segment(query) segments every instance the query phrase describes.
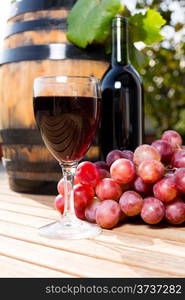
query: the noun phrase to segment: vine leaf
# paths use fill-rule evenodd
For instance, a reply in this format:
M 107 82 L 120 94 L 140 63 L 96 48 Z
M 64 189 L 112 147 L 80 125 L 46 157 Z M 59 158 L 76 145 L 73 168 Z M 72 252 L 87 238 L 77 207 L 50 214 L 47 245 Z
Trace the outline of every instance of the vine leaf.
M 67 38 L 73 43 L 78 46 L 82 48 L 86 48 L 88 44 L 97 43 L 101 43 L 102 45 L 106 41 L 110 34 L 111 30 L 111 22 L 113 17 L 124 10 L 124 8 L 120 0 L 78 0 L 72 9 L 68 17 L 68 27 Z
M 139 13 L 134 15 L 129 18 L 129 22 L 132 26 L 132 41 L 135 42 L 141 41 L 148 45 L 161 41 L 164 37 L 160 34 L 160 30 L 162 26 L 166 23 L 166 21 L 160 14 L 160 13 L 152 9 L 148 9 L 145 14 L 143 14 Z

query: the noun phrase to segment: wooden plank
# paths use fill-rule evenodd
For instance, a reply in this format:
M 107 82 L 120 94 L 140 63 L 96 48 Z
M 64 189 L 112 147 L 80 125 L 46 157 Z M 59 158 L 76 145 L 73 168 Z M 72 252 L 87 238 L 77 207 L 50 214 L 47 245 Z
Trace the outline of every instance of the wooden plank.
M 14 277 L 12 278 L 18 277 L 22 277 L 20 278 L 27 277 L 32 277 L 36 278 L 38 277 L 42 277 L 46 278 L 47 277 L 51 278 L 54 277 L 65 278 L 74 277 L 69 274 L 53 270 L 43 267 L 32 264 L 5 256 L 0 256 L 0 267 L 1 265 L 0 272 L 0 276 L 1 278 Z
M 51 197 L 51 200 L 49 197 L 45 198 L 41 197 L 34 197 L 34 196 L 30 198 L 30 196 L 25 197 L 25 195 L 19 194 L 19 196 L 3 194 L 1 191 L 0 198 L 0 202 L 10 203 L 15 204 L 20 204 L 25 206 L 38 207 L 49 209 L 54 209 L 54 202 L 55 196 Z
M 0 220 L 8 221 L 11 222 L 19 224 L 24 224 L 24 225 L 33 227 L 38 228 L 42 226 L 46 225 L 49 223 L 51 223 L 51 219 L 48 219 L 35 216 L 27 215 L 15 212 L 5 211 L 7 210 L 1 210 L 0 213 Z
M 53 201 L 53 196 L 32 195 L 13 193 L 7 186 L 5 194 L 0 196 L 0 219 L 3 220 L 1 230 L 5 237 L 3 238 L 11 238 L 12 242 L 17 244 L 17 241 L 43 248 L 44 247 L 64 253 L 68 253 L 71 257 L 79 255 L 89 259 L 99 260 L 106 265 L 111 263 L 120 267 L 125 267 L 123 277 L 171 277 L 175 276 L 180 277 L 184 277 L 185 273 L 183 266 L 185 257 L 184 250 L 185 236 L 183 227 L 177 227 L 164 225 L 150 226 L 143 224 L 132 224 L 128 223 L 121 226 L 110 231 L 105 231 L 94 240 L 66 241 L 62 243 L 60 241 L 43 239 L 37 235 L 37 231 L 35 229 L 48 223 L 58 218 L 58 213 L 50 208 Z M 83 277 L 88 277 L 86 269 L 84 276 L 84 272 L 78 276 Z M 105 276 L 106 277 L 120 277 L 116 275 Z M 78 273 L 79 266 L 73 269 Z M 102 275 L 94 275 L 91 277 L 102 277 Z M 64 266 L 68 270 L 69 266 Z M 19 256 L 19 259 L 24 259 Z M 95 269 L 92 273 L 95 274 Z
M 174 250 L 174 242 L 173 242 L 170 247 L 170 243 L 164 235 L 163 240 L 165 240 L 166 241 L 161 241 L 158 237 L 158 236 L 153 237 L 147 236 L 147 237 L 140 235 L 138 236 L 132 233 L 131 236 L 127 233 L 124 230 L 124 228 L 128 226 L 128 224 L 126 224 L 121 227 L 123 230 L 121 231 L 120 232 L 120 228 L 118 228 L 112 231 L 107 231 L 107 234 L 100 237 L 104 240 L 104 241 L 109 243 L 111 239 L 111 243 L 119 243 L 119 241 L 124 242 L 127 246 L 130 244 L 134 247 L 138 248 L 147 249 L 153 250 L 166 253 L 166 250 L 168 254 L 173 254 L 176 249 Z M 0 218 L 5 221 L 8 221 L 35 227 L 36 228 L 45 225 L 51 221 L 48 219 L 43 221 L 43 219 L 39 217 L 27 216 L 25 217 L 24 215 L 15 213 L 7 212 L 2 212 L 1 210 L 1 214 Z M 136 224 L 135 227 L 136 231 L 137 230 L 137 226 Z M 181 234 L 182 236 L 182 233 L 184 237 L 184 233 L 180 232 Z M 143 234 L 144 228 L 141 233 Z M 147 228 L 147 225 L 145 225 L 145 228 Z M 179 251 L 177 254 L 180 255 Z M 165 231 L 167 230 L 166 228 Z M 179 238 L 179 233 L 178 236 Z
M 185 229 L 183 227 L 175 226 L 171 226 L 166 224 L 164 225 L 160 225 L 150 226 L 141 222 L 139 222 L 134 224 L 128 223 L 123 224 L 123 225 L 112 230 L 112 232 L 129 233 L 146 236 L 150 236 L 150 237 L 168 240 L 180 242 L 185 242 L 185 236 L 184 231 Z M 30 207 L 22 205 L 3 202 L 0 202 L 0 208 L 18 213 L 22 213 L 28 216 L 30 216 L 29 215 L 52 220 L 57 220 L 60 216 L 60 214 L 55 210 L 50 210 L 40 207 Z M 44 224 L 47 224 L 47 220 L 46 223 Z M 1 219 L 1 214 L 0 217 Z
M 144 251 L 152 251 L 181 257 L 185 257 L 185 253 L 184 250 L 185 244 L 180 242 L 172 241 L 164 239 L 155 238 L 147 236 L 147 237 L 141 235 L 137 235 L 128 233 L 115 232 L 104 230 L 102 234 L 96 237 L 96 241 L 103 242 L 108 244 L 117 245 L 122 245 L 126 247 L 140 249 Z M 22 225 L 21 220 L 23 219 L 18 217 L 19 221 L 19 224 L 13 223 L 10 222 L 12 220 L 10 215 L 9 222 L 0 220 L 2 234 L 3 233 L 9 236 L 16 237 L 22 239 L 29 240 L 30 235 L 25 232 L 25 221 Z M 38 233 L 37 235 L 37 229 L 40 225 L 34 226 L 30 230 L 32 233 L 31 237 L 34 237 L 33 242 L 37 242 Z M 47 239 L 43 239 L 43 245 L 50 245 L 55 247 L 55 242 L 54 244 L 52 239 L 50 243 Z M 31 224 L 35 225 L 35 223 L 40 223 L 37 218 L 31 219 Z M 61 248 L 61 244 L 59 241 L 60 246 Z M 50 221 L 48 219 L 48 224 Z M 26 230 L 29 230 L 27 227 Z M 76 251 L 79 252 L 79 250 Z M 33 234 L 34 231 L 34 236 Z M 77 248 L 78 250 L 78 245 Z M 66 249 L 68 248 L 63 248 Z M 85 252 L 80 252 L 83 253 Z
M 163 239 L 185 243 L 185 235 L 184 230 L 182 227 L 178 226 L 171 226 L 166 224 L 164 225 L 156 225 L 152 226 L 141 223 L 136 224 L 126 223 L 121 226 L 114 229 L 113 228 L 113 232 L 129 233 L 133 234 L 138 235 L 148 236 L 156 238 Z
M 81 240 L 77 240 L 63 241 L 62 244 L 60 240 L 49 240 L 38 236 L 38 233 L 31 228 L 14 224 L 4 222 L 0 222 L 2 230 L 2 234 L 6 236 L 46 246 L 71 252 L 78 254 L 78 253 L 103 260 L 116 262 L 117 263 L 130 265 L 135 267 L 135 266 L 153 271 L 160 272 L 165 270 L 166 276 L 175 275 L 181 276 L 185 275 L 185 269 L 178 270 L 184 261 L 185 254 L 183 245 L 177 246 L 174 251 L 171 245 L 171 252 L 177 256 L 177 257 L 170 255 L 167 253 L 160 253 L 156 251 L 155 252 L 151 251 L 151 247 L 143 249 L 142 248 L 138 249 L 132 247 L 134 241 L 135 245 L 140 241 L 138 236 L 135 241 L 133 236 L 127 237 L 127 242 L 128 243 L 124 244 L 124 234 L 122 238 L 122 243 L 112 244 L 111 234 L 108 234 L 109 238 L 106 243 L 103 237 L 106 236 L 106 231 L 95 239 Z M 168 244 L 164 242 L 164 246 L 163 251 L 165 251 L 165 248 Z M 154 245 L 154 249 L 156 250 L 160 248 L 156 248 Z M 160 240 L 158 244 L 160 247 Z
M 156 272 L 154 272 L 139 268 L 135 267 L 131 267 L 123 264 L 119 264 L 111 262 L 106 262 L 102 260 L 73 253 L 73 254 L 63 251 L 44 246 L 34 244 L 26 242 L 5 237 L 0 237 L 1 247 L 1 253 L 9 256 L 15 259 L 20 259 L 30 263 L 36 264 L 40 266 L 46 267 L 54 270 L 61 271 L 65 273 L 69 273 L 76 276 L 81 277 L 123 277 L 156 277 Z M 157 271 L 157 277 L 159 274 Z
M 179 242 L 170 240 L 147 236 L 142 235 L 123 232 L 116 232 L 116 230 L 112 231 L 104 231 L 104 234 L 100 235 L 96 238 L 97 240 L 102 241 L 106 243 L 116 244 L 117 245 L 122 244 L 128 247 L 139 249 L 141 249 L 144 251 L 150 251 L 162 253 L 181 257 L 185 257 L 185 251 L 184 253 L 185 243 L 183 242 Z
M 9 186 L 7 178 L 6 176 L 5 179 L 2 179 L 3 175 L 4 176 L 4 172 L 3 174 L 0 171 L 0 185 L 1 189 L 0 196 L 0 200 L 11 199 L 11 200 L 16 199 L 22 199 L 24 203 L 28 203 L 30 200 L 34 200 L 39 203 L 44 203 L 49 206 L 53 206 L 53 202 L 55 197 L 55 195 L 36 195 L 24 193 L 20 193 L 12 191 L 9 187 Z
M 10 196 L 14 196 L 15 198 L 19 198 L 32 199 L 38 201 L 52 201 L 54 199 L 55 195 L 46 195 L 36 194 L 22 193 L 16 192 L 10 189 L 9 187 L 10 186 L 5 184 L 5 185 L 0 182 L 0 186 L 2 187 L 1 193 L 0 194 L 3 195 Z
M 27 203 L 28 202 L 31 200 L 35 200 L 37 202 L 52 204 L 55 197 L 55 195 L 36 195 L 30 194 L 18 193 L 10 190 L 9 187 L 8 187 L 4 189 L 4 185 L 3 187 L 0 194 L 2 200 L 4 199 L 8 199 L 10 196 L 10 199 L 17 199 L 21 200 L 21 199 Z M 1 186 L 2 186 L 1 182 L 0 185 Z
M 120 227 L 116 228 L 111 232 L 116 232 L 137 234 L 157 238 L 168 240 L 181 242 L 185 242 L 185 239 L 184 228 L 180 227 L 170 226 L 166 225 L 161 228 L 160 224 L 156 226 L 151 226 L 144 224 L 129 224 L 125 223 Z M 36 216 L 40 218 L 50 219 L 55 220 L 59 218 L 61 216 L 54 209 L 52 210 L 47 210 L 44 208 L 40 207 L 36 207 L 37 203 L 35 203 L 35 207 L 25 207 L 22 205 L 17 205 L 4 202 L 0 202 L 0 206 L 6 208 L 10 211 L 12 211 L 12 210 L 16 213 L 20 214 L 22 212 L 23 214 Z M 0 218 L 2 219 L 2 215 L 7 213 L 6 212 L 1 210 Z M 29 225 L 29 217 L 26 221 L 25 219 L 27 225 Z M 13 213 L 12 217 L 17 217 L 17 215 Z M 7 220 L 10 220 L 9 216 Z M 43 224 L 47 224 L 47 220 L 46 222 Z
M 5 210 L 13 212 L 22 213 L 26 215 L 36 216 L 45 218 L 53 220 L 56 218 L 60 217 L 60 214 L 55 210 L 54 209 L 52 210 L 45 209 L 43 206 L 43 208 L 37 207 L 30 207 L 19 204 L 14 204 L 6 202 L 0 202 L 0 211 Z

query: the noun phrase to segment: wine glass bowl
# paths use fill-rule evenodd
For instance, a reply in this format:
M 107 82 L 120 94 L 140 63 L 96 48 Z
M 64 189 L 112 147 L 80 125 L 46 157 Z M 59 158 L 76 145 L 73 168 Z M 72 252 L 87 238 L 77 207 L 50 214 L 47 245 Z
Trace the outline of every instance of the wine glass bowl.
M 46 76 L 34 79 L 34 96 L 33 103 L 35 118 L 42 137 L 46 146 L 62 167 L 64 182 L 64 194 L 65 200 L 64 209 L 64 213 L 59 221 L 40 228 L 40 234 L 48 237 L 59 238 L 78 238 L 96 236 L 101 230 L 97 225 L 88 223 L 77 218 L 74 211 L 74 199 L 73 186 L 75 171 L 78 163 L 83 157 L 92 143 L 97 129 L 100 115 L 100 90 L 98 78 L 93 77 L 66 76 Z

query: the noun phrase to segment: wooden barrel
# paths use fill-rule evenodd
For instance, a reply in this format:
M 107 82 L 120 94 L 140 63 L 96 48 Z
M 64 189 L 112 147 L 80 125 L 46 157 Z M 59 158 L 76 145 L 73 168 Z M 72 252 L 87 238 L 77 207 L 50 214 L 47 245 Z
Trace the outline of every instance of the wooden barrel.
M 3 159 L 8 173 L 10 186 L 12 190 L 20 192 L 41 193 L 56 193 L 56 183 L 61 176 L 61 171 L 58 164 L 45 147 L 35 123 L 32 105 L 32 93 L 33 81 L 35 77 L 47 75 L 76 75 L 87 76 L 91 75 L 101 78 L 108 66 L 102 49 L 92 48 L 86 50 L 82 50 L 70 43 L 66 37 L 66 18 L 72 5 L 77 1 L 73 0 L 24 0 L 13 4 L 9 19 L 7 25 L 7 31 L 4 42 L 4 46 L 2 54 L 0 58 L 0 85 L 1 89 L 0 98 L 1 111 L 0 122 L 0 131 L 3 144 Z M 97 147 L 92 147 L 89 151 L 87 157 L 89 160 L 95 158 L 97 154 Z

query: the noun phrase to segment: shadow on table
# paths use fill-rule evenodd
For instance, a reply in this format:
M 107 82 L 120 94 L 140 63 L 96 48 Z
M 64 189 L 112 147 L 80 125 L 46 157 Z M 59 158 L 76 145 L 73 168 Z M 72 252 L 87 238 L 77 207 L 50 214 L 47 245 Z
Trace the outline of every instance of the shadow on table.
M 173 223 L 173 225 L 168 223 L 167 222 L 165 219 L 160 222 L 159 224 L 155 224 L 153 225 L 147 224 L 142 220 L 140 216 L 136 216 L 134 217 L 129 217 L 126 221 L 125 223 L 127 224 L 134 225 L 142 225 L 146 226 L 151 229 L 159 230 L 167 228 L 184 228 L 185 230 L 184 225 L 184 223 L 178 225 L 174 225 Z M 124 222 L 122 222 L 118 224 L 117 228 L 118 228 L 124 225 Z
M 26 198 L 36 201 L 34 202 L 38 202 L 48 207 L 53 208 L 54 208 L 54 200 L 56 196 L 54 195 L 38 195 L 26 194 L 20 193 L 20 195 L 22 198 Z M 25 200 L 26 202 L 26 199 Z

